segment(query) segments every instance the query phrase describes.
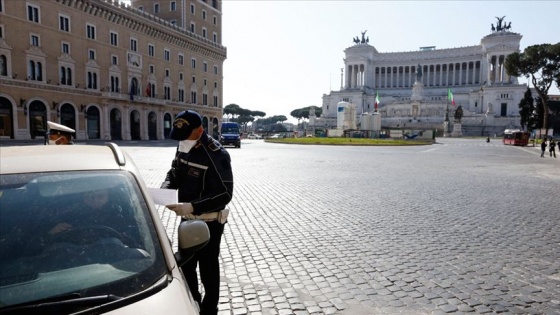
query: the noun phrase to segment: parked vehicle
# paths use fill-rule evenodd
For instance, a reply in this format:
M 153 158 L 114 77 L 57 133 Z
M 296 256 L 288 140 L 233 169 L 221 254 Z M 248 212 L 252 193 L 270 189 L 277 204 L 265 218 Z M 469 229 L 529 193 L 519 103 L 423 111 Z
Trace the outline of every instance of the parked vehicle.
M 232 122 L 223 122 L 221 128 L 220 143 L 223 145 L 232 145 L 238 148 L 242 147 L 241 146 L 241 138 L 240 129 L 238 123 Z
M 528 145 L 530 134 L 529 132 L 522 131 L 517 129 L 511 130 L 513 129 L 506 129 L 504 132 L 503 140 L 502 141 L 504 145 L 524 146 Z
M 247 136 L 247 139 L 262 139 L 262 137 L 260 135 L 256 134 L 251 134 Z
M 199 314 L 198 307 L 192 297 L 180 268 L 195 252 L 209 241 L 209 230 L 203 221 L 187 221 L 180 224 L 178 231 L 178 252 L 174 254 L 168 237 L 148 189 L 130 156 L 113 143 L 101 145 L 36 146 L 5 147 L 0 150 L 0 286 L 0 314 L 64 314 L 79 313 L 144 314 Z

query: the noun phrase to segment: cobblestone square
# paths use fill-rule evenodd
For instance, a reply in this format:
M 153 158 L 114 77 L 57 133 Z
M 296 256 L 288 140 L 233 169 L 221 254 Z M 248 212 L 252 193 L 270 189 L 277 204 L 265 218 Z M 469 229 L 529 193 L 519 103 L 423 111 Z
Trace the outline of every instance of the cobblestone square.
M 229 148 L 235 177 L 234 200 L 229 204 L 232 213 L 224 235 L 221 254 L 222 272 L 222 297 L 220 301 L 220 314 L 441 314 L 484 313 L 560 314 L 560 159 L 540 158 L 539 148 L 503 146 L 499 140 L 451 139 L 447 138 L 431 146 L 384 147 L 301 146 L 265 143 L 261 140 L 245 140 L 241 149 Z M 136 161 L 149 187 L 159 187 L 169 166 L 175 150 L 173 142 L 162 141 L 148 144 L 121 143 Z M 174 214 L 161 208 L 160 213 L 173 241 L 177 222 Z

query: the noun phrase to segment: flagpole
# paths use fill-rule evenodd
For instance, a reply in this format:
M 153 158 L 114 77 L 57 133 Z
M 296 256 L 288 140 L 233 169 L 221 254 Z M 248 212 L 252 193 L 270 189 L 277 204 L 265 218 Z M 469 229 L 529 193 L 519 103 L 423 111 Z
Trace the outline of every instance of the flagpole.
M 448 91 L 446 99 L 446 113 L 445 118 L 446 126 L 444 132 L 445 133 L 449 133 L 449 110 L 448 106 L 449 104 L 449 97 L 450 89 L 448 89 Z

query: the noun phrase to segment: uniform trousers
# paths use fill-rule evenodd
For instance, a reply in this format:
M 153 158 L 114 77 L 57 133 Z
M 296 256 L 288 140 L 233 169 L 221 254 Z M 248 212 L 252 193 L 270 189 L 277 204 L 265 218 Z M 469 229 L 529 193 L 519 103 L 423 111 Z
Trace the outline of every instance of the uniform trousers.
M 219 256 L 221 240 L 224 229 L 224 225 L 217 221 L 206 222 L 210 232 L 210 239 L 207 245 L 195 253 L 193 257 L 181 268 L 183 272 L 194 300 L 199 303 L 202 315 L 217 314 L 217 307 L 219 300 L 220 278 Z M 198 264 L 201 282 L 204 288 L 204 299 L 199 290 L 199 285 L 196 270 Z

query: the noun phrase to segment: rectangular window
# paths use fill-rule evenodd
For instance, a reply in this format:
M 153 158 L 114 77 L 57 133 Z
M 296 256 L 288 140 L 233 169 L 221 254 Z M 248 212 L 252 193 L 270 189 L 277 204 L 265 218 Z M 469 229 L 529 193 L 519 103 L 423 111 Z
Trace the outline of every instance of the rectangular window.
M 166 100 L 170 100 L 171 98 L 171 91 L 170 87 L 166 86 L 164 88 L 164 97 Z
M 154 67 L 155 66 L 151 65 L 149 67 L 149 73 L 152 74 L 154 73 Z
M 180 72 L 179 75 L 179 80 L 182 81 L 184 77 L 184 76 L 183 72 Z
M 164 49 L 164 60 L 166 61 L 170 61 L 170 51 L 168 49 Z
M 165 76 L 168 77 L 170 76 L 170 70 L 169 69 L 165 69 Z
M 218 75 L 218 66 L 214 66 L 214 75 Z
M 130 49 L 131 51 L 135 51 L 136 53 L 137 49 L 137 40 L 133 38 L 131 38 L 130 41 Z
M 206 28 L 203 28 L 202 31 L 202 36 L 203 38 L 207 38 L 207 32 Z
M 90 39 L 95 40 L 96 38 L 96 29 L 94 25 L 88 24 L 86 27 L 87 38 Z
M 157 2 L 155 5 L 154 3 L 154 14 L 158 14 L 160 10 L 160 6 Z
M 213 36 L 213 42 L 216 43 L 218 42 L 218 38 L 216 33 L 214 31 Z
M 63 42 L 62 45 L 62 53 L 65 54 L 70 54 L 70 44 L 65 42 Z
M 148 47 L 148 55 L 152 57 L 155 55 L 155 46 L 151 44 L 149 44 Z
M 195 8 L 194 4 L 191 4 L 190 8 L 191 14 L 195 14 Z
M 205 10 L 202 11 L 202 16 L 203 20 L 206 20 L 206 17 L 207 15 Z
M 170 6 L 170 11 L 176 11 L 176 3 L 175 1 L 171 1 Z
M 42 70 L 43 72 L 42 64 L 41 62 L 34 60 L 29 60 L 28 67 L 28 80 L 35 81 L 42 81 Z
M 116 32 L 112 32 L 111 30 L 110 37 L 110 44 L 114 46 L 118 46 L 118 34 Z
M 207 72 L 208 68 L 208 66 L 206 62 L 204 62 L 203 65 L 203 71 L 206 72 Z
M 32 46 L 38 46 L 36 47 L 40 46 L 39 37 L 38 35 L 31 35 L 30 40 L 31 47 Z
M 191 67 L 194 69 L 196 69 L 196 61 L 193 57 L 193 59 L 191 59 Z
M 91 25 L 87 24 L 89 25 L 86 25 L 86 37 L 89 39 L 95 40 L 96 34 L 95 30 L 95 26 Z
M 119 85 L 120 87 L 119 81 L 120 81 L 118 76 L 111 76 L 110 78 L 111 82 L 110 91 L 113 92 L 119 92 Z
M 69 26 L 70 28 L 70 21 L 69 17 L 60 15 L 62 16 L 59 16 L 59 29 L 62 31 L 68 32 L 70 31 Z
M 196 83 L 196 77 L 194 76 L 192 76 L 192 83 Z
M 213 18 L 213 24 L 216 25 L 217 25 L 217 18 L 215 15 Z
M 190 25 L 190 31 L 193 33 L 195 33 L 195 25 L 196 24 L 192 23 Z
M 96 55 L 95 50 L 91 49 L 89 49 L 88 52 L 88 58 L 91 60 L 95 60 L 96 58 L 95 59 Z
M 179 54 L 178 57 L 178 64 L 180 65 L 184 65 L 184 56 L 181 54 Z
M 180 102 L 184 102 L 184 91 L 183 89 L 179 89 L 178 92 L 178 101 Z
M 97 73 L 92 71 L 88 71 L 87 74 L 87 88 L 90 89 L 97 89 L 97 81 L 98 81 L 97 77 Z
M 118 65 L 118 57 L 114 55 L 112 55 L 111 58 L 111 64 L 114 65 Z
M 60 74 L 60 79 L 59 84 L 63 85 L 72 86 L 72 70 L 70 67 L 62 66 L 61 65 L 59 76 Z
M 28 5 L 27 8 L 27 12 L 28 20 L 32 22 L 38 23 L 40 22 L 39 15 L 39 7 L 32 5 Z

